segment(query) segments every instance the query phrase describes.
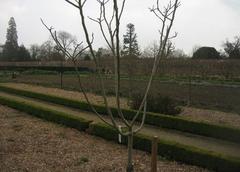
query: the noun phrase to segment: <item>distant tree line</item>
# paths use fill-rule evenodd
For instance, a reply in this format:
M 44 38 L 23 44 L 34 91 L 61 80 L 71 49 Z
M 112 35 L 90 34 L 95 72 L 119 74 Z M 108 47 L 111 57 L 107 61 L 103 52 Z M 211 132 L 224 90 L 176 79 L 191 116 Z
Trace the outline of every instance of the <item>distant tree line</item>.
M 6 37 L 6 41 L 4 45 L 0 45 L 0 61 L 63 61 L 67 60 L 63 53 L 61 53 L 52 39 L 46 41 L 40 45 L 37 44 L 31 45 L 29 49 L 26 49 L 22 43 L 19 47 L 18 42 L 17 28 L 15 20 L 12 16 L 8 23 L 8 25 Z M 140 51 L 137 39 L 137 35 L 135 32 L 135 28 L 134 24 L 130 23 L 126 27 L 126 34 L 123 35 L 123 44 L 121 52 L 121 56 L 127 58 L 153 58 L 156 54 L 156 49 L 160 46 L 156 43 L 146 48 L 143 52 Z M 240 36 L 236 36 L 232 42 L 228 40 L 224 41 L 223 48 L 224 52 L 219 52 L 213 47 L 200 47 L 195 50 L 192 57 L 194 59 L 240 59 Z M 168 42 L 167 49 L 165 58 L 191 58 L 185 54 L 183 50 L 175 49 L 173 42 Z M 69 33 L 64 31 L 57 32 L 59 39 L 64 46 L 68 49 L 68 46 L 77 42 L 75 37 Z M 111 57 L 111 50 L 104 48 L 99 48 L 98 51 L 95 51 L 97 57 Z M 89 52 L 86 51 L 79 59 L 86 60 L 91 60 L 92 58 Z
M 192 58 L 195 59 L 221 59 L 220 53 L 213 47 L 201 47 L 197 49 L 193 54 Z
M 25 48 L 23 44 L 19 46 L 18 44 L 18 40 L 17 27 L 14 17 L 11 17 L 8 23 L 8 25 L 5 44 L 0 47 L 0 61 L 14 61 L 18 62 L 25 61 L 43 61 L 41 60 L 48 61 L 54 61 L 63 60 L 64 56 L 59 52 L 52 40 L 48 40 L 42 44 L 40 45 L 35 44 L 30 46 L 29 50 Z M 60 38 L 61 38 L 61 41 L 66 41 L 64 42 L 68 43 L 68 41 L 72 41 L 75 39 L 68 33 L 62 31 L 58 33 Z
M 232 59 L 240 59 L 240 36 L 237 36 L 235 37 L 233 42 L 229 42 L 227 39 L 226 42 L 224 44 L 224 50 L 229 58 Z
M 223 45 L 224 51 L 223 53 L 219 52 L 213 47 L 201 47 L 196 50 L 193 54 L 193 59 L 240 59 L 240 35 L 238 38 L 236 35 L 233 42 L 231 42 L 228 40 L 225 41 Z

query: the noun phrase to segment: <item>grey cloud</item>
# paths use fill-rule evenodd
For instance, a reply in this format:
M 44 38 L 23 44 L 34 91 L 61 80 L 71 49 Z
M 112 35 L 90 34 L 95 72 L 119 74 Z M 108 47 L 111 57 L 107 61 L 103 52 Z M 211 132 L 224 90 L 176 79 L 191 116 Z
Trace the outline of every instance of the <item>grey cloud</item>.
M 183 49 L 189 53 L 195 44 L 214 46 L 219 49 L 221 47 L 222 41 L 227 38 L 231 38 L 235 35 L 239 35 L 240 27 L 239 15 L 240 11 L 235 9 L 240 7 L 240 0 L 182 0 L 182 5 L 178 11 L 175 25 L 173 31 L 177 31 L 179 35 L 175 40 L 176 47 Z M 84 37 L 82 33 L 78 11 L 69 5 L 63 0 L 0 0 L 0 44 L 5 42 L 5 38 L 8 20 L 11 16 L 15 17 L 19 36 L 19 43 L 23 43 L 28 46 L 33 43 L 37 43 L 41 44 L 43 41 L 47 40 L 49 36 L 47 31 L 41 25 L 39 18 L 42 17 L 48 25 L 51 25 L 58 30 L 65 30 L 73 34 L 78 36 L 79 39 L 84 40 Z M 124 34 L 127 23 L 132 22 L 135 26 L 141 48 L 144 48 L 158 38 L 158 30 L 159 24 L 152 14 L 149 12 L 148 8 L 154 4 L 155 0 L 127 0 L 126 8 L 121 25 L 121 35 Z M 95 47 L 105 46 L 105 43 L 102 37 L 98 31 L 98 26 L 89 20 L 88 24 L 90 31 L 95 33 Z M 94 0 L 89 0 L 86 9 L 87 14 L 93 17 L 97 17 L 97 10 L 99 9 Z

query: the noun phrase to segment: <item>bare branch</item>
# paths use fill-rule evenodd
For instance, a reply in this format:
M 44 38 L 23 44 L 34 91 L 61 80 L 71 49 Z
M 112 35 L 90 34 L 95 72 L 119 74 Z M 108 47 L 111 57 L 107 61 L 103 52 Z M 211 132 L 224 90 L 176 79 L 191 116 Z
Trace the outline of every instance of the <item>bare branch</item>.
M 89 44 L 88 46 L 84 48 L 75 55 L 77 48 L 83 43 L 78 44 L 74 49 L 73 54 L 70 54 L 63 45 L 59 42 L 56 31 L 55 30 L 53 34 L 52 29 L 54 28 L 50 27 L 50 28 L 44 23 L 42 19 L 41 20 L 41 21 L 43 24 L 49 31 L 52 37 L 59 48 L 62 52 L 66 54 L 69 58 L 71 58 L 74 64 L 76 73 L 77 73 L 78 82 L 80 87 L 81 92 L 83 93 L 86 100 L 93 112 L 103 121 L 107 124 L 113 127 L 113 126 L 117 126 L 116 122 L 113 119 L 113 124 L 111 124 L 108 122 L 98 113 L 89 100 L 87 95 L 83 87 L 80 76 L 77 66 L 76 61 L 76 57 L 82 53 L 88 48 L 89 48 Z M 91 46 L 94 39 L 94 37 L 92 34 L 92 42 L 91 40 L 90 44 Z
M 75 7 L 79 9 L 79 6 L 68 0 L 65 0 L 66 2 Z
M 90 51 L 91 54 L 93 58 L 97 69 L 97 73 L 100 79 L 103 100 L 109 116 L 110 116 L 112 123 L 115 128 L 117 128 L 117 125 L 115 121 L 114 122 L 114 118 L 111 110 L 109 107 L 108 102 L 106 95 L 105 86 L 104 86 L 102 74 L 101 75 L 99 68 L 100 70 L 100 67 L 97 61 L 96 55 L 95 54 L 89 37 L 89 33 L 86 25 L 84 11 L 83 12 L 83 7 L 81 5 L 81 0 L 79 0 L 79 11 L 81 19 L 82 25 L 84 32 L 87 44 L 88 44 Z
M 134 134 L 135 133 L 139 132 L 142 128 L 145 122 L 146 116 L 147 102 L 148 101 L 145 101 L 144 108 L 144 110 L 142 118 L 141 124 L 138 128 L 134 130 Z
M 77 76 L 80 89 L 82 93 L 83 93 L 85 98 L 87 102 L 90 106 L 90 107 L 95 114 L 104 122 L 108 125 L 112 127 L 116 127 L 114 126 L 118 124 L 114 123 L 116 124 L 114 125 L 110 123 L 102 117 L 103 116 L 99 114 L 90 102 L 86 93 L 84 89 L 83 88 L 83 87 L 80 76 L 77 66 L 76 61 L 73 61 L 75 68 L 76 73 L 77 71 Z
M 153 77 L 155 74 L 157 70 L 160 59 L 164 57 L 166 49 L 166 45 L 169 38 L 169 35 L 174 21 L 177 8 L 180 6 L 179 0 L 175 0 L 175 2 L 173 6 L 171 1 L 170 1 L 167 7 L 163 8 L 166 9 L 165 12 L 162 12 L 159 7 L 159 0 L 157 0 L 157 8 L 154 8 L 150 9 L 150 12 L 153 12 L 157 10 L 161 15 L 164 14 L 162 20 L 162 25 L 160 34 L 160 38 L 159 42 L 160 42 L 158 53 L 154 60 L 154 62 L 151 74 L 145 92 L 143 99 L 137 112 L 133 119 L 132 118 L 131 125 L 133 125 L 134 124 L 140 113 L 140 112 L 142 109 L 147 98 L 148 93 L 150 89 L 152 83 Z M 170 12 L 173 11 L 171 14 L 171 18 L 167 17 L 168 13 Z M 167 21 L 170 21 L 170 23 L 167 27 Z M 158 14 L 157 18 L 159 16 Z
M 119 21 L 121 19 L 124 9 L 126 1 L 127 0 L 123 0 L 122 6 L 120 12 L 119 17 Z
M 87 0 L 84 0 L 82 4 L 81 3 L 82 8 L 85 4 Z

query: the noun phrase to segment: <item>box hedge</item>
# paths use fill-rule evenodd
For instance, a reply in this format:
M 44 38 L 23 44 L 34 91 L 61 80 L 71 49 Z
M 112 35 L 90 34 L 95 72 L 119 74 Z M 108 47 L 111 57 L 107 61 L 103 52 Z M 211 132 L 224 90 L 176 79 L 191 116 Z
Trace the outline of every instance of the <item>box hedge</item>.
M 210 169 L 222 172 L 235 172 L 240 171 L 240 159 L 235 158 L 227 157 L 211 152 L 180 144 L 162 140 L 158 140 L 158 154 L 172 160 L 174 160 L 190 164 L 201 166 Z M 0 104 L 6 105 L 12 108 L 29 113 L 30 114 L 44 119 L 50 121 L 68 126 L 79 130 L 84 131 L 88 130 L 91 134 L 101 137 L 105 139 L 117 142 L 118 140 L 118 131 L 104 124 L 100 123 L 92 123 L 92 121 L 87 120 L 67 114 L 49 109 L 37 106 L 33 104 L 28 103 L 14 100 L 4 97 L 0 96 Z M 151 137 L 139 134 L 134 137 L 133 148 L 149 152 L 151 151 Z M 127 139 L 124 135 L 122 138 L 122 144 L 127 144 Z
M 10 99 L 3 97 L 0 96 L 0 104 L 5 105 L 18 110 L 22 111 L 40 118 L 60 124 L 64 125 L 77 129 L 81 131 L 84 131 L 89 128 L 89 124 L 93 121 L 83 119 L 83 118 L 78 117 L 69 115 L 64 113 L 52 110 L 47 108 L 43 108 L 35 105 Z
M 208 151 L 189 146 L 167 141 L 162 140 L 158 140 L 158 154 L 168 159 L 186 163 L 199 166 L 213 170 L 221 172 L 236 172 L 240 171 L 240 159 L 236 158 L 228 157 Z M 94 135 L 98 136 L 111 141 L 118 142 L 118 132 L 113 128 L 103 124 L 99 123 L 90 123 L 90 133 Z M 134 135 L 133 148 L 141 150 L 151 152 L 151 137 L 140 134 Z M 124 135 L 122 138 L 122 144 L 127 145 L 127 139 Z
M 218 125 L 210 124 L 201 122 L 197 122 L 177 117 L 165 115 L 148 112 L 147 114 L 145 123 L 147 124 L 165 128 L 174 129 L 185 132 L 216 138 L 230 141 L 240 143 L 240 129 Z M 62 105 L 87 111 L 92 111 L 88 103 L 81 101 L 73 100 L 61 97 L 39 93 L 23 90 L 12 88 L 5 86 L 0 86 L 0 90 L 10 93 L 33 98 Z M 123 114 L 125 115 L 126 119 L 131 120 L 137 112 L 134 110 L 126 109 L 122 109 Z M 98 113 L 105 115 L 107 114 L 106 107 L 98 105 L 94 105 Z M 117 108 L 111 108 L 112 111 L 115 117 L 117 117 Z M 141 121 L 142 113 L 138 117 L 137 121 Z

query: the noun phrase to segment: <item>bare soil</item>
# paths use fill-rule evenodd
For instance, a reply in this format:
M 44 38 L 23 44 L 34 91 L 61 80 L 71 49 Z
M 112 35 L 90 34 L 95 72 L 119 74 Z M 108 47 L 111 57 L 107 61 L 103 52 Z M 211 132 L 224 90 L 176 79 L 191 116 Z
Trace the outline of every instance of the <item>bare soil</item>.
M 230 113 L 213 110 L 209 110 L 196 108 L 188 107 L 183 107 L 183 111 L 179 116 L 183 118 L 192 120 L 196 121 L 212 123 L 212 124 L 216 124 L 240 128 L 240 115 L 236 113 Z M 72 91 L 68 91 L 61 89 L 55 88 L 51 88 L 39 86 L 27 84 L 13 83 L 6 83 L 2 85 L 4 85 L 19 89 L 29 90 L 41 93 L 52 95 L 65 97 L 71 99 L 83 101 L 85 101 L 85 99 L 82 93 L 80 92 Z M 99 104 L 104 105 L 103 100 L 101 96 L 90 93 L 88 93 L 88 96 L 93 104 Z M 127 103 L 127 99 L 123 98 L 121 98 L 121 107 L 124 108 L 128 109 L 130 108 Z M 115 98 L 113 97 L 108 97 L 109 105 L 113 107 L 117 106 L 116 105 Z
M 92 172 L 124 172 L 125 170 L 127 153 L 126 147 L 109 142 L 97 137 L 92 136 L 85 133 L 41 120 L 28 115 L 6 107 L 4 106 L 0 106 L 0 168 L 2 172 L 17 171 L 41 171 L 45 172 L 52 171 L 69 171 Z M 191 166 L 165 160 L 158 160 L 158 171 L 167 172 L 205 172 L 209 171 L 195 166 Z M 145 172 L 150 171 L 150 155 L 141 151 L 134 150 L 134 164 L 137 172 Z
M 27 90 L 46 94 L 55 96 L 59 96 L 75 100 L 84 101 L 86 101 L 84 96 L 83 93 L 75 91 L 70 91 L 57 88 L 54 88 L 39 86 L 27 84 L 17 83 L 6 83 L 2 84 L 1 82 L 1 85 L 9 86 L 13 88 Z M 103 97 L 92 93 L 87 93 L 87 95 L 89 98 L 91 103 L 95 104 L 104 105 Z M 106 97 L 108 98 L 109 106 L 114 107 L 116 107 L 116 104 L 115 97 L 111 96 Z M 127 104 L 127 99 L 123 98 L 121 98 L 121 107 L 124 108 L 129 108 L 129 106 Z
M 183 111 L 179 116 L 185 118 L 196 121 L 205 122 L 209 123 L 222 125 L 229 126 L 233 127 L 240 128 L 240 115 L 235 113 L 230 113 L 213 110 L 201 109 L 189 107 L 185 107 L 184 106 Z
M 191 105 L 199 106 L 210 109 L 219 109 L 225 111 L 229 111 L 240 114 L 240 98 L 239 100 L 240 94 L 239 83 L 238 86 L 233 83 L 226 84 L 220 83 L 213 83 L 211 84 L 201 78 L 199 81 L 193 82 L 191 89 Z M 178 77 L 174 78 L 172 74 L 173 79 L 164 81 L 169 77 L 153 81 L 150 92 L 155 95 L 155 94 L 159 94 L 163 96 L 168 96 L 181 101 L 188 102 L 190 96 L 189 93 L 189 83 L 182 81 L 178 81 Z M 32 84 L 36 84 L 53 87 L 60 87 L 60 75 L 56 74 L 27 74 L 22 73 L 14 79 L 8 79 L 9 82 L 16 82 Z M 146 76 L 150 75 L 146 73 L 146 75 L 138 75 L 136 80 L 121 79 L 121 93 L 123 96 L 128 97 L 130 92 L 144 92 L 147 84 Z M 97 94 L 101 92 L 100 82 L 98 78 L 94 75 L 83 75 L 81 79 L 82 79 L 83 87 L 89 92 L 97 93 Z M 72 74 L 63 74 L 63 87 L 72 90 L 76 90 L 80 87 L 77 81 L 76 75 Z M 112 78 L 104 77 L 104 83 L 106 90 L 107 94 L 114 95 L 114 79 Z M 164 66 L 163 70 L 170 68 Z M 146 71 L 150 68 L 148 66 L 148 69 L 143 71 Z

